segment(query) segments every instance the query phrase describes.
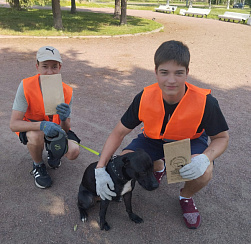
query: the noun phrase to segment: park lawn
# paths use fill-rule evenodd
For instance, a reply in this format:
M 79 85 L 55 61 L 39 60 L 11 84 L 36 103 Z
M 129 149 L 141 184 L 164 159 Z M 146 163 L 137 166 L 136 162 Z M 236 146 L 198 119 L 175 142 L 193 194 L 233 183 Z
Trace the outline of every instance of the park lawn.
M 167 1 L 163 0 L 153 0 L 149 1 L 143 0 L 129 0 L 131 1 L 127 1 L 127 8 L 129 9 L 146 10 L 155 11 L 155 8 L 159 6 L 160 5 L 165 5 Z M 114 8 L 114 1 L 108 0 L 96 0 L 95 2 L 83 1 L 85 0 L 78 1 L 76 0 L 76 5 L 78 9 L 78 7 L 99 8 Z M 211 17 L 209 17 L 214 19 L 218 18 L 218 14 L 224 14 L 225 11 L 235 12 L 246 13 L 250 13 L 251 9 L 246 5 L 244 9 L 233 9 L 231 5 L 229 10 L 228 8 L 227 10 L 226 5 L 212 5 L 211 14 L 210 12 Z M 176 9 L 175 14 L 179 14 L 180 9 L 187 9 L 189 8 L 185 6 L 185 2 L 179 2 L 181 1 L 173 2 L 175 1 L 170 1 L 170 5 L 177 6 L 178 6 L 177 11 Z M 209 8 L 208 4 L 204 2 L 193 2 L 193 7 L 202 8 Z M 71 1 L 67 0 L 61 0 L 60 3 L 61 6 L 71 6 Z
M 0 35 L 16 35 L 39 36 L 68 36 L 66 37 L 79 36 L 104 35 L 112 36 L 116 35 L 129 34 L 148 32 L 162 27 L 161 24 L 154 21 L 136 17 L 127 16 L 127 25 L 123 26 L 119 26 L 119 20 L 112 17 L 114 16 L 110 14 L 106 14 L 83 12 L 78 12 L 75 14 L 71 14 L 70 11 L 62 11 L 62 19 L 64 28 L 62 31 L 58 31 L 52 27 L 53 25 L 53 15 L 51 10 L 39 9 L 24 9 L 20 11 L 13 10 L 9 8 L 0 8 Z
M 155 11 L 155 8 L 159 6 L 161 4 L 165 5 L 167 1 L 163 1 L 153 0 L 147 2 L 144 0 L 141 1 L 139 0 L 136 1 L 132 0 L 129 2 L 127 2 L 127 8 L 130 9 L 144 10 Z M 232 12 L 236 12 L 240 13 L 249 14 L 251 13 L 251 8 L 250 8 L 246 5 L 244 9 L 233 9 L 231 5 L 229 9 L 228 9 L 223 5 L 212 5 L 211 11 L 207 18 L 212 19 L 219 19 L 217 15 L 222 15 L 227 11 Z M 114 3 L 109 0 L 102 0 L 102 2 L 97 2 L 99 1 L 93 2 L 82 1 L 76 3 L 77 7 L 99 8 L 114 8 Z M 188 7 L 186 7 L 184 3 L 176 2 L 170 2 L 170 5 L 176 6 L 178 7 L 175 12 L 174 14 L 175 14 L 179 15 L 180 9 L 188 9 Z M 204 2 L 194 2 L 193 5 L 194 8 L 203 8 L 208 9 L 209 5 Z M 61 6 L 70 6 L 71 2 L 67 0 L 61 0 Z
M 105 36 L 111 36 L 127 34 L 132 34 L 148 32 L 163 27 L 159 22 L 132 16 L 127 16 L 127 25 L 123 26 L 119 26 L 119 19 L 114 19 L 112 14 L 107 14 L 84 12 L 79 11 L 75 14 L 71 14 L 70 11 L 62 10 L 62 17 L 64 29 L 61 32 L 53 28 L 53 18 L 52 11 L 47 9 L 22 9 L 22 11 L 16 11 L 9 8 L 0 8 L 0 35 L 16 35 L 39 36 L 64 36 L 68 37 L 77 36 L 92 36 L 96 35 Z M 250 14 L 251 9 L 247 6 L 243 9 L 226 9 L 226 7 L 220 6 L 212 6 L 211 11 L 207 18 L 218 19 L 218 15 L 222 14 L 226 11 Z M 139 3 L 131 1 L 128 5 L 128 9 L 134 9 L 155 11 L 155 9 L 160 3 L 155 2 L 149 3 Z M 82 1 L 81 3 L 77 3 L 77 10 L 79 7 L 114 8 L 114 3 L 110 2 L 103 3 L 95 2 L 86 2 Z M 174 14 L 179 14 L 180 9 L 188 9 L 185 5 L 177 4 L 178 7 Z M 61 6 L 70 6 L 70 1 L 62 0 L 61 2 Z M 208 8 L 208 5 L 193 4 L 194 7 Z M 175 3 L 170 4 L 175 6 Z

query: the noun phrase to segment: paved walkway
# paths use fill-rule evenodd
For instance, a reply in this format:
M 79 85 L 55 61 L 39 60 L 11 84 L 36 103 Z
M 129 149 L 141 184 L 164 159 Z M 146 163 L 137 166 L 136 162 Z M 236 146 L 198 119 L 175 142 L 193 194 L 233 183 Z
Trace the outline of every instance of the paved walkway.
M 9 244 L 58 243 L 62 244 L 103 243 L 112 244 L 137 243 L 173 243 L 177 244 L 192 243 L 210 243 L 245 244 L 250 242 L 251 215 L 250 210 L 251 191 L 250 182 L 251 169 L 250 164 L 251 155 L 249 146 L 251 142 L 250 109 L 251 74 L 250 70 L 251 44 L 251 35 L 250 26 L 223 22 L 215 20 L 189 17 L 145 11 L 128 10 L 128 14 L 148 18 L 153 18 L 164 25 L 164 32 L 128 37 L 93 39 L 55 39 L 35 38 L 31 39 L 15 38 L 0 38 L 0 56 L 1 70 L 0 87 L 1 149 L 0 154 L 1 162 L 0 185 L 0 244 Z M 212 94 L 217 97 L 230 127 L 230 142 L 228 150 L 215 162 L 214 178 L 209 185 L 194 197 L 202 216 L 202 226 L 197 230 L 189 230 L 184 225 L 178 200 L 178 193 L 183 184 L 167 184 L 165 177 L 159 188 L 153 192 L 147 192 L 137 185 L 133 195 L 133 210 L 144 219 L 144 223 L 138 225 L 131 222 L 126 214 L 123 203 L 112 203 L 108 210 L 107 219 L 112 228 L 109 232 L 100 232 L 98 225 L 98 204 L 91 210 L 89 222 L 85 224 L 81 223 L 76 205 L 78 188 L 84 171 L 89 163 L 98 160 L 96 156 L 83 149 L 79 158 L 73 162 L 64 159 L 59 170 L 48 170 L 55 184 L 50 189 L 44 190 L 37 189 L 29 173 L 31 169 L 31 159 L 25 147 L 20 144 L 15 135 L 9 131 L 9 122 L 12 105 L 16 90 L 21 79 L 35 74 L 35 55 L 38 48 L 44 45 L 56 46 L 63 55 L 62 78 L 74 88 L 74 103 L 72 119 L 72 127 L 82 140 L 82 144 L 100 152 L 107 137 L 132 100 L 135 94 L 141 91 L 143 87 L 155 82 L 153 56 L 156 49 L 162 42 L 171 39 L 182 40 L 189 46 L 191 53 L 190 75 L 188 81 L 196 85 L 212 89 Z M 121 149 L 141 130 L 138 128 L 124 139 Z M 112 11 L 109 9 L 95 9 L 95 11 Z

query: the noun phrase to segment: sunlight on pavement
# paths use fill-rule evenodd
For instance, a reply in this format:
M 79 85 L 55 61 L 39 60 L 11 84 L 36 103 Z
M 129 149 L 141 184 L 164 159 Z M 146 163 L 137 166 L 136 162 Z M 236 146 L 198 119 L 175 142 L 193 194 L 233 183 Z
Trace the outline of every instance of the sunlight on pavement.
M 97 221 L 92 220 L 91 222 L 90 220 L 90 224 L 92 228 L 99 229 L 99 225 Z
M 75 89 L 77 89 L 79 86 L 76 84 L 72 83 L 68 83 L 68 85 Z
M 50 196 L 52 197 L 50 206 L 47 209 L 50 214 L 55 215 L 65 215 L 65 206 L 64 202 L 61 198 L 57 197 L 53 196 L 55 197 Z

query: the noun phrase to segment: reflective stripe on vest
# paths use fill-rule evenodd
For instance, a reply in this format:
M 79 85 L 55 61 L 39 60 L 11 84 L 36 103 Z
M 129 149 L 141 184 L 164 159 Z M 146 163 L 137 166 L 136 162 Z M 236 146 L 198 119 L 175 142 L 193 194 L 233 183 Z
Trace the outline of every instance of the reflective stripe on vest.
M 207 89 L 203 89 L 195 86 L 186 82 L 187 90 L 185 94 L 177 106 L 170 119 L 166 126 L 165 131 L 162 136 L 161 131 L 165 115 L 165 110 L 163 100 L 162 91 L 159 87 L 158 82 L 145 88 L 141 98 L 138 117 L 144 124 L 142 130 L 145 136 L 153 139 L 172 140 L 180 140 L 188 138 L 193 139 L 198 138 L 203 132 L 197 134 L 197 130 L 200 124 L 203 117 L 206 101 L 206 95 L 211 93 L 211 90 Z

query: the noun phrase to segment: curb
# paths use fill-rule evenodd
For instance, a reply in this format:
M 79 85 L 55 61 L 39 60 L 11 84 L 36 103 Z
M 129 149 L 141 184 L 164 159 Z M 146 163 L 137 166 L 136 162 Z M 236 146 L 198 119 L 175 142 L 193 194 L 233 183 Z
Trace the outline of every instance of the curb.
M 94 38 L 92 39 L 99 38 L 111 38 L 128 37 L 144 35 L 147 35 L 152 33 L 156 33 L 159 32 L 164 29 L 164 26 L 163 26 L 159 28 L 149 32 L 145 32 L 133 34 L 116 35 L 112 36 L 101 36 L 103 35 L 97 36 L 27 36 L 9 35 L 0 35 L 0 39 L 9 38 L 27 38 L 40 39 L 68 39 L 72 38 L 77 39 L 89 39 Z

